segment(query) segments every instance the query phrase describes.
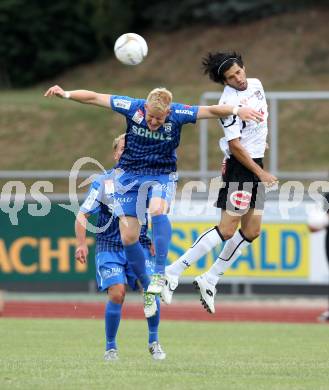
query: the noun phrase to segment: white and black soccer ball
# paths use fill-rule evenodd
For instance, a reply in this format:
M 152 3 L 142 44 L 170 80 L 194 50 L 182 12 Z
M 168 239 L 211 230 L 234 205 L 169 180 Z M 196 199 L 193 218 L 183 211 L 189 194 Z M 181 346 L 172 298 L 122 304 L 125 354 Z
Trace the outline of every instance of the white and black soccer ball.
M 308 218 L 307 223 L 310 228 L 314 230 L 320 230 L 329 226 L 329 214 L 321 210 L 315 209 L 308 215 Z
M 121 62 L 126 65 L 137 65 L 141 63 L 146 56 L 148 52 L 148 47 L 145 39 L 141 36 L 135 33 L 125 33 L 118 38 L 115 43 L 114 48 L 114 52 L 117 59 Z

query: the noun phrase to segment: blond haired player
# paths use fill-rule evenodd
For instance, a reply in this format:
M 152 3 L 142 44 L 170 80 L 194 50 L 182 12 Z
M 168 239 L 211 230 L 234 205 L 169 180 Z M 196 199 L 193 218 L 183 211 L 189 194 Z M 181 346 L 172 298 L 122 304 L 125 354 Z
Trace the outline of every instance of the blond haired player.
M 251 108 L 232 105 L 191 106 L 172 102 L 172 93 L 164 88 L 156 88 L 149 93 L 146 99 L 138 99 L 127 96 L 121 96 L 110 94 L 103 94 L 84 90 L 64 91 L 60 86 L 53 86 L 44 94 L 48 97 L 56 96 L 84 103 L 110 108 L 125 117 L 127 125 L 124 150 L 116 167 L 115 195 L 115 205 L 114 212 L 120 219 L 120 231 L 126 257 L 131 266 L 136 274 L 144 273 L 145 260 L 141 245 L 138 240 L 146 209 L 148 208 L 152 223 L 152 240 L 155 247 L 156 267 L 148 291 L 154 294 L 160 294 L 164 281 L 164 271 L 171 235 L 171 227 L 167 214 L 171 201 L 175 194 L 176 170 L 176 150 L 180 142 L 181 131 L 184 124 L 193 123 L 200 119 L 226 117 L 233 114 L 243 120 L 252 120 L 257 121 L 262 118 L 262 114 Z

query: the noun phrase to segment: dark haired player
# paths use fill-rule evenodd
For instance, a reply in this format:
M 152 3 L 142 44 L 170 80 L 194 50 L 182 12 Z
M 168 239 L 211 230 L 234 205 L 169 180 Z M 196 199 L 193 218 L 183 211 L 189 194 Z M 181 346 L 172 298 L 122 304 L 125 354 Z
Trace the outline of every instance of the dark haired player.
M 215 312 L 214 300 L 216 292 L 215 286 L 221 279 L 226 269 L 231 266 L 240 254 L 242 249 L 248 246 L 260 233 L 264 203 L 265 191 L 264 186 L 271 186 L 277 183 L 277 178 L 263 169 L 263 159 L 266 146 L 268 110 L 263 87 L 260 81 L 254 78 L 247 78 L 245 68 L 241 56 L 235 52 L 219 53 L 208 53 L 203 60 L 204 73 L 209 75 L 210 79 L 215 82 L 224 85 L 224 90 L 219 103 L 242 107 L 249 106 L 262 114 L 262 120 L 257 122 L 240 120 L 234 113 L 220 120 L 225 136 L 220 141 L 220 146 L 225 156 L 222 175 L 225 186 L 220 189 L 216 206 L 221 209 L 221 217 L 218 225 L 203 233 L 186 253 L 166 269 L 166 276 L 165 285 L 162 291 L 162 299 L 167 303 L 171 303 L 173 293 L 178 284 L 179 277 L 185 269 L 226 240 L 226 245 L 211 268 L 205 273 L 197 277 L 194 282 L 195 287 L 200 290 L 201 301 L 206 310 L 211 313 Z M 242 228 L 237 229 L 240 223 Z

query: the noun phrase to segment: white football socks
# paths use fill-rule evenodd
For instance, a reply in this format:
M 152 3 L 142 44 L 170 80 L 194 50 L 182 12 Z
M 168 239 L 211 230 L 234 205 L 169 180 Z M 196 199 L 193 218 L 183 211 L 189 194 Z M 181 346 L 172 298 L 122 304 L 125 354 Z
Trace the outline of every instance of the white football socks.
M 242 231 L 238 230 L 231 239 L 227 240 L 226 244 L 218 257 L 216 261 L 208 271 L 204 274 L 208 282 L 213 285 L 217 284 L 220 278 L 224 273 L 237 259 L 241 253 L 241 250 L 252 243 L 244 237 Z
M 199 236 L 197 240 L 193 244 L 184 255 L 183 255 L 172 264 L 166 268 L 166 273 L 170 273 L 168 274 L 179 277 L 183 271 L 202 257 L 215 247 L 220 244 L 223 240 L 217 226 L 215 226 Z

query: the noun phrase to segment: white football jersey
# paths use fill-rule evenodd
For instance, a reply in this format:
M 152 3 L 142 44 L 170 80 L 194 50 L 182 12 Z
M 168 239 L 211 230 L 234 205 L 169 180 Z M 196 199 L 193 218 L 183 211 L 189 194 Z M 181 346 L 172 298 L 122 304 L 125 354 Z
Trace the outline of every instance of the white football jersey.
M 247 90 L 239 91 L 229 86 L 225 86 L 223 93 L 219 101 L 219 104 L 226 104 L 236 106 L 248 106 L 262 113 L 264 120 L 258 123 L 254 121 L 242 121 L 238 116 L 232 115 L 228 117 L 220 119 L 220 123 L 223 128 L 225 136 L 219 142 L 220 147 L 227 158 L 230 154 L 228 142 L 233 139 L 239 138 L 242 145 L 248 152 L 251 158 L 260 158 L 264 157 L 268 127 L 267 123 L 268 115 L 268 111 L 267 104 L 263 87 L 260 81 L 254 78 L 247 78 L 248 84 Z

